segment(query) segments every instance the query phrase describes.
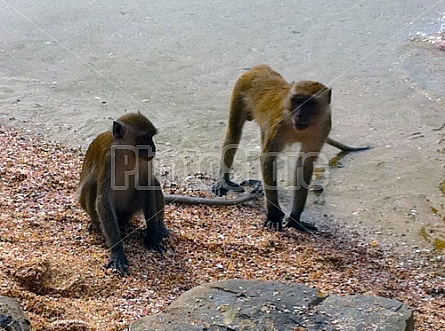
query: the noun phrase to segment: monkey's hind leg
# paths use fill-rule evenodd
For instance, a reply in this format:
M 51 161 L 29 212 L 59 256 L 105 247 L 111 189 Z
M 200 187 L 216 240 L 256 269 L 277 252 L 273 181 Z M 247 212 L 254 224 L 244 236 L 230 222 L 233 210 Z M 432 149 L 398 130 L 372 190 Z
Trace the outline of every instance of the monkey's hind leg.
M 121 235 L 119 227 L 119 222 L 115 215 L 116 215 L 108 201 L 107 197 L 100 195 L 96 204 L 102 230 L 106 238 L 107 244 L 111 252 L 111 257 L 109 262 L 105 266 L 105 268 L 113 268 L 125 274 L 128 274 L 128 269 L 129 263 L 124 251 L 123 241 Z
M 89 230 L 94 233 L 101 233 L 102 231 L 100 227 L 100 223 L 99 218 L 96 207 L 97 193 L 97 183 L 94 181 L 86 181 L 80 188 L 78 193 L 79 197 L 78 200 L 82 207 L 87 213 L 90 217 L 91 221 L 88 226 Z
M 234 159 L 242 134 L 243 126 L 246 120 L 246 116 L 244 113 L 245 106 L 242 97 L 237 92 L 232 95 L 231 105 L 228 124 L 225 141 L 223 143 L 219 176 L 216 183 L 211 188 L 212 193 L 218 196 L 226 195 L 228 191 L 240 192 L 244 192 L 244 189 L 238 184 L 230 180 L 230 170 L 233 164 Z M 234 91 L 237 91 L 236 86 Z

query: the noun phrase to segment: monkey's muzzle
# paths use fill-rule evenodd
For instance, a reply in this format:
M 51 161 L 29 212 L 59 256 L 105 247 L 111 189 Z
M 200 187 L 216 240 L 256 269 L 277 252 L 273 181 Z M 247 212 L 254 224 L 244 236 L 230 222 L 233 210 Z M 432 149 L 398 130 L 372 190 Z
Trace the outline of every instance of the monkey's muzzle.
M 146 147 L 142 148 L 138 148 L 138 154 L 139 158 L 150 161 L 152 160 L 156 153 L 156 151 L 151 147 L 145 148 Z
M 308 128 L 310 124 L 309 123 L 305 124 L 297 123 L 294 125 L 296 129 L 300 131 L 304 130 Z

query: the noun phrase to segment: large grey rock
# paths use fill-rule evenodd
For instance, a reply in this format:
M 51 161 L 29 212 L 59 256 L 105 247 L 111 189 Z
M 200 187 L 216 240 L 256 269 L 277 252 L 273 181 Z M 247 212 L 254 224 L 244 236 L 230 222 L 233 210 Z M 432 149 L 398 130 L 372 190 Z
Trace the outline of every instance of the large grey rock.
M 331 295 L 313 310 L 318 316 L 329 316 L 330 320 L 334 319 L 341 328 L 340 330 L 362 330 L 385 331 L 414 331 L 413 311 L 399 301 L 380 297 L 373 297 L 361 295 L 353 295 L 345 296 Z
M 29 321 L 26 317 L 23 311 L 16 301 L 8 297 L 0 296 L 0 331 L 31 331 L 31 326 Z
M 315 289 L 299 284 L 292 284 L 274 281 L 262 281 L 228 280 L 199 286 L 183 294 L 162 313 L 146 317 L 132 323 L 130 327 L 132 331 L 264 331 L 287 331 L 302 330 L 321 330 L 332 331 L 337 330 L 410 331 L 414 330 L 412 312 L 409 308 L 397 301 L 378 297 L 322 295 Z

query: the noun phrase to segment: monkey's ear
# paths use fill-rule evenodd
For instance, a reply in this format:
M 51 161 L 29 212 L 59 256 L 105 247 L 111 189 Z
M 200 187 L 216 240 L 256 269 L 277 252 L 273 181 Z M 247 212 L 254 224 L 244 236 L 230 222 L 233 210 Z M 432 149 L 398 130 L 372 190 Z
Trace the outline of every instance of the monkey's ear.
M 121 123 L 117 121 L 113 121 L 113 135 L 115 138 L 116 139 L 122 139 L 124 135 L 124 124 Z
M 328 104 L 331 104 L 332 96 L 332 90 L 331 88 L 327 88 L 325 92 L 326 96 L 326 97 Z

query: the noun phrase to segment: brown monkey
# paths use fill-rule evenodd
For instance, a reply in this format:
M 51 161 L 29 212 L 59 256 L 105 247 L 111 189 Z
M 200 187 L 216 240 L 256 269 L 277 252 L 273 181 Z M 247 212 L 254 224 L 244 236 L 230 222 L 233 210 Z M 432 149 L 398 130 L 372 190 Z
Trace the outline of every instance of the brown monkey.
M 99 224 L 111 251 L 111 258 L 106 267 L 111 267 L 125 273 L 128 273 L 128 261 L 125 255 L 120 228 L 125 226 L 133 214 L 142 210 L 146 221 L 146 230 L 144 243 L 147 248 L 162 252 L 166 250 L 162 239 L 167 236 L 169 232 L 164 223 L 164 197 L 158 181 L 151 171 L 152 160 L 156 150 L 152 137 L 158 132 L 151 122 L 140 113 L 129 113 L 114 121 L 112 130 L 98 135 L 90 145 L 86 153 L 81 174 L 79 190 L 79 202 L 89 215 L 94 223 Z
M 233 89 L 226 137 L 223 145 L 219 177 L 217 181 L 212 187 L 212 192 L 220 196 L 225 195 L 229 191 L 242 191 L 241 186 L 229 180 L 229 173 L 242 133 L 244 122 L 255 120 L 260 126 L 262 147 L 261 166 L 266 201 L 267 215 L 265 226 L 281 231 L 284 214 L 279 205 L 277 190 L 277 181 L 274 170 L 277 155 L 286 146 L 297 142 L 301 142 L 301 148 L 295 171 L 295 189 L 293 201 L 293 207 L 285 226 L 295 228 L 303 231 L 316 230 L 313 225 L 299 221 L 305 205 L 309 186 L 313 172 L 313 164 L 325 142 L 346 151 L 355 151 L 367 149 L 370 147 L 351 147 L 340 143 L 328 137 L 331 129 L 331 90 L 322 84 L 314 81 L 302 81 L 294 83 L 288 83 L 282 76 L 267 65 L 257 65 L 239 77 Z

